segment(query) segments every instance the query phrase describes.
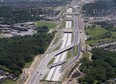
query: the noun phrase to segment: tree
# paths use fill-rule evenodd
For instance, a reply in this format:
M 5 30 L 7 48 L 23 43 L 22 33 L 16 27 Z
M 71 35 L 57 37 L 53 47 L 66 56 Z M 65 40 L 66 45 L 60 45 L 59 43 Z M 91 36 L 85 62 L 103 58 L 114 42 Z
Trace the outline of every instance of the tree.
M 79 83 L 84 84 L 84 83 L 87 84 L 95 84 L 93 83 L 97 82 L 97 84 L 100 84 L 112 78 L 116 78 L 116 70 L 115 66 L 116 62 L 116 56 L 115 58 L 116 52 L 112 52 L 108 51 L 106 52 L 105 50 L 97 48 L 93 48 L 95 49 L 92 49 L 92 61 L 90 61 L 85 58 L 83 58 L 80 62 L 83 64 L 80 66 L 80 70 L 86 74 L 86 76 L 82 77 L 84 78 L 79 79 Z
M 45 31 L 41 32 L 40 32 L 36 34 L 35 34 L 32 36 L 28 36 L 20 37 L 20 36 L 9 38 L 11 39 L 7 38 L 4 38 L 0 39 L 0 69 L 2 69 L 11 73 L 16 74 L 14 75 L 19 76 L 22 71 L 22 69 L 25 65 L 25 63 L 30 62 L 32 61 L 35 56 L 35 55 L 39 54 L 43 54 L 52 40 L 54 36 L 54 33 L 49 33 L 48 35 L 48 28 L 46 27 L 41 27 L 41 29 Z

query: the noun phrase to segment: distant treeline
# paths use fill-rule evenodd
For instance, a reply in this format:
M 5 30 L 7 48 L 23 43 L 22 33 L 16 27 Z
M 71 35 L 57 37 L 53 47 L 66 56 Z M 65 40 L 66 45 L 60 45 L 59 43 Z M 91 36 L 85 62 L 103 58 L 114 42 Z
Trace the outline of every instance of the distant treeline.
M 113 13 L 115 11 L 116 11 L 115 7 L 116 9 L 116 0 L 97 0 L 95 1 L 93 2 L 95 3 L 90 3 L 84 4 L 84 6 L 82 8 L 85 16 L 91 16 L 89 17 L 96 16 L 103 16 Z M 112 11 L 113 11 L 113 12 L 112 13 Z
M 38 7 L 45 6 L 60 6 L 65 5 L 71 1 L 73 0 L 32 0 L 34 1 L 30 0 L 4 0 L 4 1 L 0 3 L 2 3 L 1 6 L 3 4 L 7 6 L 10 5 L 10 7 L 12 3 L 14 5 L 23 6 L 25 4 L 27 6 L 34 6 L 35 3 L 36 7 L 38 4 Z
M 19 8 L 15 9 L 8 7 L 0 7 L 0 19 L 1 23 L 6 24 L 12 24 L 20 22 L 24 22 L 29 21 L 38 20 L 41 18 L 36 14 L 37 12 L 37 11 L 33 9 L 34 10 L 28 9 L 17 9 Z M 40 9 L 40 14 L 42 12 Z
M 33 35 L 33 36 L 16 37 L 10 38 L 6 38 L 0 39 L 0 70 L 4 70 L 9 72 L 15 74 L 15 76 L 19 76 L 22 71 L 22 69 L 25 65 L 25 63 L 30 62 L 32 61 L 35 56 L 35 55 L 39 54 L 43 54 L 46 50 L 48 46 L 52 40 L 54 36 L 54 33 L 48 33 L 49 29 L 46 27 L 42 27 L 37 29 L 38 33 Z M 41 28 L 41 33 L 40 31 Z
M 50 7 L 56 6 L 54 7 L 65 5 L 70 1 L 72 0 L 38 0 L 40 1 L 36 0 L 32 1 L 28 0 L 4 0 L 4 2 L 0 2 L 0 25 L 1 23 L 4 24 L 9 24 L 20 23 L 24 22 L 31 21 L 43 20 L 44 16 L 51 16 L 56 13 L 53 12 L 55 11 L 54 10 L 53 8 L 47 8 Z M 43 17 L 39 15 L 42 15 L 43 13 L 44 15 Z
M 31 21 L 35 21 L 43 19 L 43 18 L 38 15 L 44 14 L 48 14 L 52 12 L 53 12 L 53 10 L 47 9 L 46 10 L 42 8 L 19 8 L 7 7 L 4 6 L 0 7 L 0 23 L 5 24 L 11 24 L 25 22 Z

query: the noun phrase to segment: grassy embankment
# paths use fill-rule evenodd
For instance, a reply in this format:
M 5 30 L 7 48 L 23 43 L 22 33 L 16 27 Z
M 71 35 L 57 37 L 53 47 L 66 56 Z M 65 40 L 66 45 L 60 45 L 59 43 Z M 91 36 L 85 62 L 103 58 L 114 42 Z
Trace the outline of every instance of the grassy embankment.
M 16 84 L 16 82 L 12 80 L 6 79 L 8 80 L 6 80 L 1 84 Z

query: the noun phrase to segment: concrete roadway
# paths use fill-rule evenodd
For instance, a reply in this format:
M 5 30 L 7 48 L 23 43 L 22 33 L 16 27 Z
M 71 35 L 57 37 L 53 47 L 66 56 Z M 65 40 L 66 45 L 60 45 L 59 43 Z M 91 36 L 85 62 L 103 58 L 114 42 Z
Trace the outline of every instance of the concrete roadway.
M 78 31 L 79 32 L 74 32 L 74 38 L 75 36 L 73 43 L 75 43 L 73 44 L 78 43 L 78 54 L 73 58 L 66 62 L 67 61 L 61 62 L 58 62 L 54 64 L 57 66 L 61 65 L 61 63 L 63 64 L 62 69 L 60 71 L 62 72 L 66 70 L 66 69 L 70 69 L 68 68 L 73 65 L 74 65 L 75 62 L 77 62 L 80 55 L 81 48 L 80 45 L 80 37 L 79 26 L 78 22 L 79 24 L 78 19 L 78 17 L 76 16 L 74 16 L 73 20 L 74 18 L 74 31 Z M 65 64 L 63 63 L 65 62 Z M 71 66 L 69 66 L 69 65 L 70 65 Z
M 75 57 L 71 60 L 67 61 L 62 67 L 60 71 L 60 72 L 64 72 L 68 69 L 73 65 L 75 64 L 76 61 L 77 63 L 78 57 L 79 59 L 81 49 L 80 44 L 80 34 L 79 30 L 78 17 L 76 16 L 74 16 L 74 31 L 78 31 L 79 32 L 74 32 L 74 37 L 75 37 L 73 41 L 74 44 L 76 44 L 77 42 L 78 46 L 78 54 L 75 56 L 77 57 Z
M 49 54 L 50 55 L 46 57 L 42 59 L 42 60 L 37 68 L 34 73 L 33 73 L 31 78 L 28 84 L 38 84 L 41 79 L 46 75 L 48 69 L 46 68 L 48 67 L 46 67 L 51 59 L 55 57 L 53 56 L 56 56 L 72 48 L 79 43 L 79 39 L 78 42 L 76 42 L 78 38 L 73 37 L 75 38 L 75 41 L 70 45 L 64 48 L 53 52 Z M 77 34 L 73 35 L 76 36 L 76 35 Z M 78 29 L 74 29 L 76 30 Z M 77 31 L 73 31 L 75 32 Z M 77 23 L 76 22 L 76 24 L 77 24 Z
M 50 71 L 46 79 L 47 80 L 58 81 L 60 79 L 61 73 L 59 72 L 61 68 L 61 66 L 55 66 L 57 67 L 53 67 Z M 64 33 L 64 35 L 62 39 L 63 39 L 63 42 L 60 49 L 65 48 L 67 46 L 71 45 L 71 42 L 72 34 L 68 33 Z M 67 52 L 65 52 L 57 56 L 54 62 L 54 63 L 58 63 L 59 62 L 64 61 L 67 55 Z M 72 21 L 66 21 L 66 29 L 68 29 L 72 28 Z M 67 12 L 72 12 L 72 10 L 70 7 L 68 11 L 67 9 Z M 68 15 L 67 17 L 72 17 Z

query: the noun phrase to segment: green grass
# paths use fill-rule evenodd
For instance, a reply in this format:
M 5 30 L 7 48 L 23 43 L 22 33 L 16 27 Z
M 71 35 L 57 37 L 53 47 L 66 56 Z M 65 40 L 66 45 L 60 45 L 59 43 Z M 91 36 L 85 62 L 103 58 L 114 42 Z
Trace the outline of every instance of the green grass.
M 94 40 L 86 41 L 87 44 L 95 44 L 96 42 L 105 41 L 111 40 L 111 38 L 105 38 L 107 39 L 102 39 Z
M 99 26 L 94 27 L 96 28 L 90 29 L 92 28 L 86 29 L 85 28 L 85 32 L 89 34 L 90 37 L 96 37 L 103 34 L 104 33 L 108 32 L 109 31 Z M 87 44 L 95 44 L 96 42 L 103 41 L 112 40 L 112 38 L 106 38 L 104 39 L 99 39 L 86 41 Z M 112 32 L 112 36 L 116 37 L 116 32 Z
M 72 52 L 68 51 L 66 59 L 70 58 L 71 57 L 71 53 Z
M 78 46 L 75 46 L 74 49 L 75 56 L 76 55 L 78 54 Z
M 103 34 L 101 33 L 109 32 L 105 29 L 100 27 L 100 26 L 96 26 L 98 27 L 91 29 L 87 29 L 85 30 L 87 34 L 88 32 L 90 36 L 97 36 Z
M 74 50 L 74 55 L 77 55 L 78 53 L 78 46 L 75 46 L 73 50 Z M 70 58 L 72 56 L 71 51 L 68 51 L 67 58 L 66 59 Z
M 83 55 L 83 57 L 85 57 L 89 58 L 91 56 L 90 52 L 84 52 Z
M 49 61 L 48 65 L 52 64 L 54 62 L 55 58 L 53 58 L 53 59 Z
M 61 30 L 63 28 L 65 28 L 66 22 L 64 19 L 61 24 L 61 28 L 60 26 Z
M 16 82 L 12 80 L 8 79 L 6 80 L 1 84 L 16 84 Z
M 54 28 L 57 26 L 57 23 L 49 21 L 36 21 L 35 24 L 36 28 L 37 27 L 47 26 L 49 29 Z
M 113 35 L 112 36 L 116 37 L 116 32 L 112 32 Z
M 24 67 L 27 68 L 29 68 L 32 63 L 33 62 L 29 62 L 27 63 L 26 63 Z

